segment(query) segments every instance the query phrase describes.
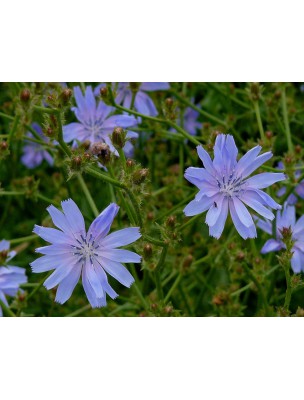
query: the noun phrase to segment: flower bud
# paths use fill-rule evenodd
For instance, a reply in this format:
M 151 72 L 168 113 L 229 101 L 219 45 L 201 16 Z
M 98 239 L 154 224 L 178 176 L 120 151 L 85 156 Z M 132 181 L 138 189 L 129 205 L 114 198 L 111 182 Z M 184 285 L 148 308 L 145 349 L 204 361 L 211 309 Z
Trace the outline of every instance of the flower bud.
M 301 153 L 302 148 L 301 147 L 300 145 L 296 145 L 295 147 L 295 151 L 297 154 Z
M 175 226 L 176 222 L 176 217 L 174 216 L 169 216 L 166 221 L 166 226 L 173 228 Z
M 140 86 L 140 83 L 138 82 L 130 82 L 129 84 L 131 91 L 136 92 L 137 92 Z
M 146 260 L 150 258 L 151 258 L 151 257 L 153 253 L 153 249 L 151 245 L 151 244 L 146 243 L 148 244 L 145 244 L 143 250 L 144 255 L 144 259 Z
M 6 141 L 2 141 L 1 143 L 0 141 L 0 148 L 3 152 L 4 151 L 8 149 L 8 143 Z
M 260 97 L 260 86 L 258 82 L 254 82 L 250 84 L 250 88 L 251 96 L 254 101 L 257 101 Z
M 28 103 L 31 97 L 31 94 L 29 90 L 27 89 L 23 89 L 20 94 L 20 100 L 24 103 Z
M 131 159 L 127 159 L 126 164 L 127 167 L 130 168 L 134 167 L 135 165 L 135 161 Z
M 102 98 L 106 98 L 108 95 L 108 91 L 107 87 L 101 87 L 100 90 L 100 94 Z
M 148 169 L 144 169 L 146 168 L 142 169 L 141 169 L 134 172 L 132 176 L 132 179 L 135 184 L 140 184 L 144 182 L 147 177 L 149 172 Z
M 78 155 L 73 157 L 72 157 L 71 161 L 71 165 L 74 170 L 80 170 L 82 162 L 82 158 Z
M 171 111 L 173 109 L 174 103 L 174 102 L 172 98 L 167 98 L 165 101 L 165 105 L 167 109 Z
M 125 144 L 126 138 L 126 133 L 123 128 L 119 127 L 115 127 L 114 129 L 111 137 L 113 145 L 119 148 L 123 148 Z
M 88 150 L 89 149 L 91 144 L 90 140 L 86 140 L 82 142 L 80 146 L 82 148 L 85 150 Z
M 265 135 L 267 138 L 268 139 L 270 140 L 273 136 L 273 133 L 271 131 L 267 131 L 266 130 Z
M 69 104 L 68 103 L 71 97 L 73 92 L 72 91 L 71 89 L 67 88 L 65 89 L 64 89 L 60 95 L 60 97 L 59 97 L 63 105 Z

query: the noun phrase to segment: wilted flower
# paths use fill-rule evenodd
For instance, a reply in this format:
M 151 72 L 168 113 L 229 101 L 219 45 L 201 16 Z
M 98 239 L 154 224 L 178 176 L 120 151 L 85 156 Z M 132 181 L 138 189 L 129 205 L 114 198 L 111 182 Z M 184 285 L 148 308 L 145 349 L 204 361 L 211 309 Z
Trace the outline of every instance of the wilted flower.
M 31 169 L 36 167 L 40 165 L 44 159 L 51 167 L 54 162 L 53 158 L 45 148 L 41 144 L 30 141 L 25 139 L 26 144 L 23 148 L 23 154 L 21 158 L 21 162 L 27 167 Z M 49 138 L 44 135 L 41 126 L 36 123 L 32 123 L 32 127 L 37 133 L 40 137 L 42 141 L 49 142 Z M 35 138 L 31 132 L 27 132 L 26 136 L 30 138 Z
M 57 229 L 35 226 L 34 232 L 52 245 L 36 249 L 36 251 L 45 255 L 31 263 L 33 272 L 37 273 L 49 271 L 55 269 L 52 275 L 47 278 L 44 285 L 47 289 L 51 289 L 58 285 L 55 301 L 62 304 L 68 300 L 81 276 L 84 289 L 88 299 L 92 307 L 101 307 L 106 305 L 106 293 L 114 300 L 118 295 L 108 283 L 106 272 L 126 287 L 130 287 L 134 280 L 131 274 L 121 263 L 138 263 L 142 260 L 138 254 L 124 249 L 116 249 L 118 247 L 127 245 L 137 240 L 141 235 L 138 228 L 134 227 L 124 229 L 108 234 L 113 220 L 120 208 L 112 202 L 93 222 L 86 233 L 84 219 L 79 209 L 73 200 L 69 199 L 61 202 L 63 213 L 52 205 L 47 209 Z
M 285 203 L 282 211 L 278 211 L 277 214 L 276 220 L 272 222 L 258 219 L 257 226 L 267 233 L 273 236 L 273 228 L 275 228 L 275 239 L 269 239 L 264 245 L 261 251 L 262 255 L 274 251 L 278 251 L 286 248 L 286 247 L 282 239 L 282 235 L 283 229 L 291 229 L 292 235 L 292 240 L 294 243 L 292 250 L 293 254 L 291 260 L 291 264 L 292 268 L 295 273 L 304 272 L 304 215 L 296 222 L 296 215 L 295 206 Z
M 134 108 L 140 113 L 145 115 L 154 116 L 158 115 L 157 110 L 151 98 L 146 92 L 154 91 L 167 90 L 170 88 L 169 83 L 163 82 L 144 82 L 139 84 L 136 94 L 134 102 Z M 122 104 L 126 108 L 130 108 L 132 100 L 132 90 L 129 83 L 125 82 L 122 82 L 117 84 L 116 91 L 116 96 L 115 100 L 117 104 Z M 104 84 L 100 84 L 95 89 L 95 94 L 99 96 L 100 88 L 104 86 Z
M 296 204 L 298 199 L 297 198 L 296 193 L 300 198 L 304 199 L 304 180 L 303 180 L 294 188 L 295 193 L 296 194 L 292 193 L 288 196 L 287 201 L 288 204 L 292 205 Z M 284 186 L 277 191 L 277 196 L 281 197 L 282 196 L 286 193 L 287 188 Z M 301 172 L 302 171 L 298 170 L 294 172 L 294 175 L 295 179 L 299 179 L 301 175 Z M 280 170 L 285 170 L 283 162 L 279 161 L 277 168 Z
M 9 241 L 3 240 L 0 243 L 0 300 L 8 307 L 8 303 L 6 297 L 7 296 L 16 297 L 20 285 L 27 282 L 27 278 L 25 274 L 25 269 L 19 267 L 7 265 L 7 261 L 8 262 L 16 255 L 16 251 L 9 251 L 10 244 Z M 0 305 L 0 317 L 4 316 Z
M 92 143 L 99 142 L 104 142 L 109 146 L 111 151 L 118 154 L 111 141 L 110 136 L 116 127 L 128 128 L 136 126 L 139 121 L 135 117 L 127 115 L 113 115 L 115 108 L 107 105 L 100 100 L 97 105 L 91 86 L 87 87 L 84 96 L 79 86 L 74 88 L 74 94 L 77 106 L 71 108 L 79 122 L 71 123 L 63 127 L 63 135 L 66 142 L 76 141 L 77 140 L 81 142 L 88 140 Z M 134 138 L 139 137 L 137 133 L 128 131 L 127 138 Z M 127 143 L 124 150 L 129 151 L 131 146 Z
M 256 146 L 237 161 L 238 150 L 231 135 L 221 134 L 217 136 L 214 148 L 214 157 L 213 161 L 201 145 L 197 147 L 198 154 L 205 168 L 188 168 L 185 173 L 185 178 L 200 189 L 194 200 L 185 207 L 184 212 L 186 216 L 192 216 L 208 210 L 206 217 L 206 222 L 209 227 L 209 235 L 219 238 L 222 234 L 229 210 L 234 224 L 241 237 L 245 239 L 256 237 L 256 228 L 251 215 L 247 209 L 245 204 L 264 217 L 270 220 L 274 219 L 274 215 L 266 206 L 275 209 L 282 208 L 270 196 L 261 190 L 277 182 L 285 179 L 285 175 L 281 173 L 262 173 L 255 176 L 249 177 L 255 170 L 272 157 L 272 152 L 267 152 L 259 156 L 262 146 Z

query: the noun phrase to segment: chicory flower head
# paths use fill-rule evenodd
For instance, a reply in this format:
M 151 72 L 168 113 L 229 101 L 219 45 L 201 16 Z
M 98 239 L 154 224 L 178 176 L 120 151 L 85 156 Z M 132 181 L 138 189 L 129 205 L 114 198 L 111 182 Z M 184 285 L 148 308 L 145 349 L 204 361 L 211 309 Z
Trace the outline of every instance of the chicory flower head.
M 15 297 L 17 295 L 20 285 L 27 282 L 27 278 L 25 274 L 25 269 L 19 267 L 8 265 L 6 264 L 16 255 L 16 251 L 9 251 L 10 245 L 9 241 L 3 240 L 0 243 L 0 300 L 8 307 L 8 303 L 6 297 L 7 296 Z M 4 316 L 0 305 L 0 317 Z
M 157 110 L 151 98 L 146 92 L 155 91 L 168 90 L 170 87 L 169 83 L 163 82 L 144 82 L 140 84 L 137 91 L 134 102 L 134 107 L 139 113 L 150 116 L 157 116 L 158 114 Z M 113 85 L 113 88 L 115 88 L 116 94 L 115 102 L 118 104 L 122 104 L 125 108 L 131 108 L 132 96 L 133 94 L 129 83 L 125 82 L 120 82 L 117 86 Z M 98 95 L 101 87 L 105 86 L 103 83 L 95 88 L 95 94 Z
M 184 212 L 186 216 L 192 216 L 208 210 L 206 217 L 206 222 L 209 227 L 209 234 L 217 239 L 221 236 L 229 211 L 233 222 L 240 236 L 245 239 L 256 237 L 256 228 L 251 215 L 245 206 L 248 206 L 267 219 L 274 220 L 274 215 L 267 207 L 278 209 L 282 208 L 270 196 L 261 190 L 277 182 L 285 179 L 285 175 L 281 173 L 262 173 L 255 176 L 249 177 L 255 170 L 272 157 L 272 153 L 268 152 L 259 155 L 262 146 L 256 146 L 237 161 L 238 151 L 233 136 L 221 134 L 217 136 L 214 148 L 214 157 L 213 161 L 201 145 L 197 147 L 198 154 L 205 168 L 188 168 L 185 173 L 185 178 L 198 187 L 199 191 L 194 200 L 185 207 Z
M 291 260 L 291 266 L 295 274 L 304 271 L 304 215 L 296 221 L 296 214 L 295 207 L 286 202 L 282 210 L 277 212 L 276 220 L 272 222 L 258 219 L 257 226 L 267 233 L 273 236 L 273 223 L 274 225 L 276 238 L 269 239 L 264 245 L 261 251 L 262 255 L 274 251 L 278 251 L 286 248 L 286 247 L 282 239 L 282 232 L 283 228 L 290 228 L 292 233 L 292 239 L 294 243 L 292 250 L 293 254 Z
M 61 202 L 63 213 L 52 205 L 47 209 L 55 225 L 58 229 L 35 226 L 34 232 L 45 240 L 52 244 L 35 250 L 45 255 L 31 263 L 33 272 L 38 273 L 55 270 L 46 280 L 44 285 L 47 289 L 51 289 L 58 285 L 55 301 L 62 304 L 68 301 L 81 275 L 84 290 L 92 307 L 101 307 L 106 305 L 106 293 L 114 300 L 118 295 L 108 283 L 107 273 L 113 277 L 126 287 L 130 287 L 134 280 L 132 275 L 121 263 L 138 263 L 142 260 L 138 254 L 124 249 L 117 248 L 132 243 L 141 237 L 139 228 L 135 227 L 119 230 L 108 235 L 112 223 L 119 209 L 115 203 L 110 204 L 92 223 L 88 231 L 86 232 L 84 219 L 79 209 L 73 200 L 69 199 Z
M 115 127 L 129 128 L 136 126 L 139 122 L 139 120 L 132 116 L 126 115 L 113 115 L 114 107 L 108 106 L 100 100 L 97 105 L 91 86 L 86 87 L 85 95 L 81 90 L 78 86 L 74 88 L 74 94 L 77 106 L 71 108 L 79 122 L 71 123 L 63 127 L 63 137 L 66 142 L 76 141 L 77 140 L 81 142 L 88 140 L 92 143 L 101 142 L 105 142 L 109 147 L 111 151 L 118 155 L 118 154 L 111 141 L 110 137 Z M 138 136 L 137 133 L 128 131 L 127 138 L 134 138 Z M 131 149 L 129 144 L 126 149 L 128 151 Z
M 41 144 L 30 141 L 25 139 L 26 144 L 23 148 L 23 154 L 21 158 L 22 164 L 28 168 L 32 169 L 40 165 L 44 160 L 51 166 L 53 166 L 54 162 L 53 158 L 48 152 Z M 32 127 L 37 133 L 41 138 L 41 139 L 47 143 L 50 139 L 44 135 L 41 126 L 36 123 L 32 123 Z M 29 138 L 35 138 L 31 132 L 27 132 L 26 136 Z

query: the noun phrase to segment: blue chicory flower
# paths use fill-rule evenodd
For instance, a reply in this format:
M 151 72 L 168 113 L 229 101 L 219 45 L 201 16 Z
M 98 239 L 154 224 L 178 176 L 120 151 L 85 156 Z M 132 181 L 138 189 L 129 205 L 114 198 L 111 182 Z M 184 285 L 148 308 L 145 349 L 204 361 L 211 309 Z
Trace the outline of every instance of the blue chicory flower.
M 49 153 L 43 146 L 38 143 L 33 142 L 25 140 L 26 144 L 23 149 L 23 154 L 21 158 L 21 162 L 28 168 L 32 169 L 40 165 L 44 159 L 52 167 L 54 163 L 53 157 Z M 41 138 L 41 139 L 47 143 L 49 142 L 49 138 L 44 135 L 41 126 L 34 122 L 31 126 L 37 133 Z M 30 138 L 34 138 L 33 134 L 27 131 L 26 136 Z
M 255 170 L 272 157 L 272 153 L 268 152 L 259 155 L 262 146 L 256 146 L 237 161 L 238 151 L 233 136 L 221 134 L 217 136 L 214 148 L 214 157 L 213 161 L 201 145 L 197 147 L 198 154 L 205 168 L 188 168 L 185 173 L 185 178 L 200 189 L 194 200 L 185 207 L 184 212 L 186 216 L 196 215 L 208 210 L 206 217 L 206 222 L 209 227 L 209 234 L 218 239 L 222 234 L 229 210 L 234 224 L 240 236 L 244 239 L 256 237 L 256 228 L 251 215 L 247 209 L 245 204 L 264 217 L 270 220 L 274 219 L 274 215 L 266 206 L 275 209 L 282 208 L 270 196 L 261 190 L 277 182 L 285 179 L 285 175 L 281 173 L 262 173 L 255 176 L 249 177 Z
M 134 104 L 134 108 L 139 112 L 144 115 L 153 116 L 157 116 L 158 114 L 157 110 L 151 98 L 146 92 L 168 90 L 170 87 L 169 83 L 163 82 L 144 82 L 140 84 L 140 85 L 136 94 Z M 130 108 L 132 99 L 132 91 L 130 88 L 129 83 L 125 82 L 119 82 L 116 88 L 116 96 L 115 100 L 117 104 L 122 104 L 126 108 Z M 95 95 L 99 95 L 100 88 L 106 85 L 102 84 L 95 87 Z M 113 89 L 115 86 L 113 84 Z
M 16 251 L 9 251 L 10 245 L 9 241 L 3 240 L 0 243 L 0 260 L 1 264 L 0 269 L 0 298 L 3 303 L 8 307 L 8 303 L 6 297 L 7 296 L 15 297 L 17 295 L 20 285 L 27 282 L 27 278 L 25 274 L 25 269 L 19 267 L 8 265 L 6 264 L 16 255 Z M 0 305 L 0 318 L 4 315 Z
M 273 228 L 275 228 L 275 232 L 276 238 L 269 239 L 264 245 L 261 251 L 262 255 L 274 251 L 278 251 L 287 248 L 282 240 L 282 234 L 281 232 L 283 228 L 291 228 L 292 234 L 292 240 L 294 241 L 294 245 L 292 249 L 293 254 L 291 260 L 291 266 L 295 274 L 304 271 L 304 215 L 296 221 L 296 214 L 295 207 L 285 202 L 282 212 L 278 210 L 276 220 L 272 222 L 258 219 L 257 226 L 268 234 L 273 235 Z
M 101 101 L 97 105 L 91 86 L 87 87 L 84 96 L 79 86 L 74 88 L 74 94 L 77 106 L 71 108 L 79 122 L 71 123 L 63 127 L 63 137 L 66 142 L 76 141 L 77 140 L 81 142 L 88 140 L 92 143 L 101 142 L 105 142 L 109 147 L 111 151 L 118 155 L 117 151 L 112 144 L 110 137 L 115 127 L 129 128 L 135 126 L 140 122 L 137 118 L 127 115 L 113 115 L 115 108 L 107 105 Z M 134 138 L 138 136 L 137 133 L 128 131 L 127 138 Z M 123 150 L 130 151 L 130 145 L 127 141 L 127 147 Z
M 183 117 L 183 127 L 190 135 L 194 136 L 197 134 L 197 130 L 200 130 L 202 127 L 202 123 L 198 121 L 197 120 L 199 116 L 199 112 L 195 110 L 190 107 L 187 107 L 184 112 Z M 177 121 L 177 122 L 181 127 L 182 116 L 180 115 Z M 176 132 L 176 130 L 172 128 L 170 129 L 172 132 Z
M 304 199 L 304 180 L 302 180 L 295 188 L 295 194 L 293 193 L 290 194 L 287 199 L 287 203 L 291 205 L 293 205 L 297 203 L 298 199 L 296 195 L 297 195 L 301 198 Z M 283 196 L 286 192 L 287 188 L 284 186 L 277 191 L 277 196 L 279 197 Z M 301 172 L 302 171 L 298 170 L 294 172 L 294 175 L 295 179 L 299 179 L 301 175 Z M 283 162 L 279 161 L 277 168 L 280 170 L 284 170 L 285 168 Z
M 122 263 L 138 263 L 142 260 L 138 254 L 124 249 L 117 249 L 117 247 L 128 245 L 141 237 L 138 227 L 133 227 L 119 230 L 108 235 L 112 222 L 120 207 L 114 203 L 110 204 L 92 223 L 88 231 L 86 232 L 84 219 L 79 209 L 73 200 L 69 199 L 61 202 L 63 213 L 52 205 L 47 209 L 55 225 L 58 229 L 35 226 L 34 232 L 45 240 L 52 244 L 35 250 L 45 255 L 31 263 L 33 272 L 40 273 L 56 269 L 46 280 L 44 285 L 47 289 L 51 289 L 58 285 L 55 301 L 62 304 L 68 301 L 81 275 L 84 290 L 92 307 L 101 307 L 106 305 L 106 293 L 114 300 L 118 295 L 109 284 L 106 272 L 126 287 L 130 287 L 135 280 Z

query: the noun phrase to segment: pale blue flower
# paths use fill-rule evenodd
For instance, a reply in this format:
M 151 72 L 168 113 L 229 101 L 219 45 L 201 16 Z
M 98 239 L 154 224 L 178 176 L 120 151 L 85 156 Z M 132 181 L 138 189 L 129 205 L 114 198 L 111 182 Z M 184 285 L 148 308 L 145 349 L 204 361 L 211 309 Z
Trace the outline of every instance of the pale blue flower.
M 269 195 L 261 190 L 277 182 L 285 179 L 285 175 L 281 173 L 262 173 L 255 176 L 249 177 L 255 170 L 272 157 L 272 152 L 267 152 L 259 156 L 262 146 L 256 146 L 237 161 L 238 150 L 231 135 L 221 134 L 217 136 L 214 148 L 214 157 L 213 161 L 201 145 L 197 147 L 198 154 L 205 168 L 188 168 L 185 173 L 185 178 L 200 189 L 194 200 L 185 207 L 184 212 L 186 216 L 192 216 L 208 210 L 206 217 L 206 222 L 209 227 L 209 234 L 217 239 L 221 236 L 229 211 L 236 229 L 243 239 L 256 237 L 256 228 L 251 215 L 245 205 L 250 207 L 259 214 L 268 219 L 274 219 L 274 215 L 267 207 L 278 209 L 282 208 Z
M 97 105 L 91 86 L 87 87 L 84 96 L 79 86 L 74 88 L 74 94 L 77 106 L 71 108 L 79 122 L 74 122 L 64 126 L 63 129 L 63 137 L 66 142 L 77 141 L 82 142 L 88 139 L 91 143 L 104 142 L 109 146 L 111 151 L 118 155 L 117 151 L 112 144 L 110 137 L 115 127 L 129 128 L 134 127 L 139 123 L 138 119 L 132 116 L 126 115 L 113 115 L 115 108 L 107 105 L 100 100 Z M 138 134 L 129 130 L 127 133 L 127 138 L 136 138 Z M 130 145 L 127 141 L 126 151 L 130 151 Z
M 304 272 L 304 215 L 296 221 L 296 214 L 295 207 L 285 202 L 282 212 L 278 210 L 276 220 L 272 222 L 258 219 L 257 226 L 267 233 L 273 236 L 273 231 L 275 231 L 275 238 L 269 239 L 264 245 L 261 251 L 262 255 L 274 251 L 278 251 L 287 248 L 282 240 L 282 233 L 283 228 L 291 228 L 292 234 L 292 240 L 294 241 L 294 245 L 292 249 L 293 254 L 291 260 L 291 267 L 295 273 Z
M 25 145 L 23 148 L 23 154 L 21 158 L 22 164 L 28 168 L 32 169 L 40 165 L 44 159 L 51 167 L 55 163 L 53 158 L 45 148 L 41 144 L 30 141 L 25 139 Z M 41 126 L 36 123 L 32 123 L 32 127 L 37 133 L 40 137 L 42 141 L 49 142 L 49 138 L 44 135 Z M 35 138 L 31 132 L 27 132 L 26 137 Z
M 92 307 L 101 307 L 106 305 L 106 293 L 113 299 L 118 296 L 108 282 L 107 273 L 113 277 L 126 287 L 130 287 L 135 280 L 122 263 L 138 263 L 142 260 L 139 255 L 128 250 L 116 248 L 132 243 L 141 237 L 139 228 L 135 227 L 119 230 L 108 235 L 112 222 L 120 208 L 114 203 L 110 204 L 92 223 L 88 231 L 86 232 L 84 219 L 79 209 L 72 199 L 61 202 L 63 213 L 52 205 L 47 209 L 55 225 L 58 229 L 35 226 L 34 232 L 45 240 L 52 244 L 35 250 L 45 255 L 31 263 L 33 272 L 40 273 L 56 269 L 46 280 L 44 285 L 47 289 L 51 289 L 58 285 L 55 301 L 62 304 L 68 300 L 81 276 L 84 290 Z
M 170 87 L 169 83 L 163 82 L 144 82 L 139 85 L 139 87 L 135 97 L 134 106 L 135 110 L 142 114 L 150 116 L 157 116 L 158 112 L 151 98 L 146 92 L 168 90 Z M 112 85 L 116 92 L 116 96 L 115 101 L 118 104 L 122 104 L 126 108 L 130 109 L 132 100 L 132 91 L 130 88 L 130 84 L 126 82 L 121 82 L 116 85 L 112 83 Z M 105 86 L 105 84 L 100 84 L 95 89 L 95 95 L 99 95 L 100 88 Z
M 25 269 L 19 267 L 13 266 L 6 264 L 16 255 L 16 251 L 9 251 L 10 245 L 9 241 L 3 240 L 0 243 L 0 261 L 2 260 L 0 268 L 0 298 L 3 303 L 7 306 L 9 306 L 7 301 L 6 296 L 15 297 L 19 290 L 20 285 L 27 282 L 27 278 L 25 274 Z M 4 316 L 0 305 L 0 317 Z

